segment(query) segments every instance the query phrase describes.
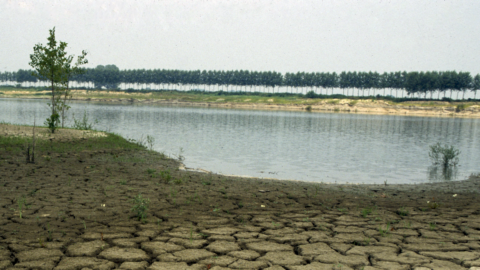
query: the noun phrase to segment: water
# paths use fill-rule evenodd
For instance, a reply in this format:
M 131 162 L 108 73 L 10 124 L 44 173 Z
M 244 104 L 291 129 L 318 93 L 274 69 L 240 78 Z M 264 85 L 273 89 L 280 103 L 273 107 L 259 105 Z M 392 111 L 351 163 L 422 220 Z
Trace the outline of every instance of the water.
M 447 174 L 450 180 L 463 180 L 471 174 L 480 172 L 480 119 L 439 118 L 371 115 L 241 110 L 162 106 L 156 105 L 107 104 L 78 102 L 73 102 L 71 112 L 79 118 L 86 108 L 91 119 L 98 119 L 97 129 L 111 131 L 128 138 L 138 139 L 149 135 L 155 138 L 155 150 L 171 155 L 183 154 L 187 167 L 199 168 L 223 174 L 337 183 L 417 183 L 443 180 L 445 176 L 440 169 L 432 167 L 428 156 L 429 146 L 438 142 L 454 145 L 461 150 L 460 166 Z M 44 100 L 0 99 L 0 121 L 21 124 L 33 124 L 34 114 L 41 122 L 49 116 L 49 110 Z

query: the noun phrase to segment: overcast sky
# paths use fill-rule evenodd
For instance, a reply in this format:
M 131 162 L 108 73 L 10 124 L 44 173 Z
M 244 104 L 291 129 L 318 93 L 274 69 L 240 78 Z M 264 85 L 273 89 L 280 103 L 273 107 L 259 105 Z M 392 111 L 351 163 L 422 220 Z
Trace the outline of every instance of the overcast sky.
M 123 69 L 239 70 L 277 71 L 282 72 L 401 71 L 453 70 L 480 73 L 480 0 L 456 0 L 448 1 L 422 0 L 362 1 L 280 0 L 267 1 L 255 0 L 206 0 L 122 1 L 74 0 L 43 1 L 0 0 L 0 71 L 12 71 L 29 68 L 29 56 L 33 51 L 33 46 L 38 43 L 47 44 L 48 30 L 56 27 L 57 40 L 68 42 L 68 53 L 78 55 L 83 49 L 88 51 L 89 68 L 98 65 L 114 64 Z

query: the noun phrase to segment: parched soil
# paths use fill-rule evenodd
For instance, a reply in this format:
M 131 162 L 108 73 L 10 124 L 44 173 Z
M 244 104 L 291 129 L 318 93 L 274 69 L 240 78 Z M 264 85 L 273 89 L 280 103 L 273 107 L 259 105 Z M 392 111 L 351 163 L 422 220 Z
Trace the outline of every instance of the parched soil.
M 301 182 L 227 177 L 220 175 L 180 170 L 179 162 L 152 151 L 111 148 L 88 150 L 96 138 L 73 138 L 66 143 L 76 146 L 85 146 L 83 151 L 70 151 L 65 147 L 56 148 L 55 143 L 62 144 L 53 138 L 53 146 L 36 153 L 36 162 L 27 164 L 23 152 L 16 152 L 9 144 L 0 145 L 0 269 L 203 269 L 267 269 L 271 270 L 356 269 L 477 269 L 480 265 L 480 203 L 479 196 L 480 178 L 472 177 L 467 181 L 419 185 L 333 185 Z M 141 201 L 148 198 L 149 202 L 143 219 L 139 220 L 142 212 L 133 212 L 132 207 L 142 207 Z

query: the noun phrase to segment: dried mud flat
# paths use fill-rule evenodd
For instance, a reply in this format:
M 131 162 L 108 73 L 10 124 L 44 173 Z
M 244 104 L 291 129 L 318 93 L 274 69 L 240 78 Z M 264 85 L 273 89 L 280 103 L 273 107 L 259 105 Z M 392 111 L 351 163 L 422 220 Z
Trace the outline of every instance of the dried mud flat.
M 262 269 L 277 270 L 352 269 L 479 269 L 480 265 L 480 204 L 478 196 L 480 181 L 476 176 L 462 182 L 403 186 L 383 185 L 334 185 L 287 181 L 239 178 L 179 170 L 179 162 L 152 151 L 111 148 L 88 150 L 93 139 L 71 139 L 65 144 L 84 147 L 83 151 L 71 151 L 66 148 L 42 148 L 35 164 L 26 164 L 24 155 L 9 146 L 0 144 L 0 269 L 203 269 Z M 139 221 L 131 210 L 133 205 L 132 199 L 139 194 L 150 200 L 146 220 Z

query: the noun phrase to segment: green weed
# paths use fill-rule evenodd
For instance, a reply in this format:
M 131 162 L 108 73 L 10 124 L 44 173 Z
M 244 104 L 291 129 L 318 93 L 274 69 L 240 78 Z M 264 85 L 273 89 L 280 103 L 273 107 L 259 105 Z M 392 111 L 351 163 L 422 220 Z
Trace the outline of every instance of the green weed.
M 147 198 L 143 198 L 141 194 L 139 194 L 132 200 L 133 206 L 131 210 L 131 211 L 135 213 L 139 221 L 145 221 L 147 215 L 146 211 L 147 212 L 149 204 L 149 199 Z
M 364 208 L 363 210 L 362 208 L 361 215 L 364 219 L 365 218 L 371 213 L 372 213 L 372 209 L 370 208 Z
M 409 215 L 409 211 L 404 208 L 406 207 L 403 207 L 397 211 L 397 215 L 398 214 L 401 216 L 407 216 Z

